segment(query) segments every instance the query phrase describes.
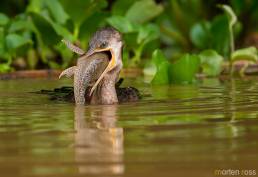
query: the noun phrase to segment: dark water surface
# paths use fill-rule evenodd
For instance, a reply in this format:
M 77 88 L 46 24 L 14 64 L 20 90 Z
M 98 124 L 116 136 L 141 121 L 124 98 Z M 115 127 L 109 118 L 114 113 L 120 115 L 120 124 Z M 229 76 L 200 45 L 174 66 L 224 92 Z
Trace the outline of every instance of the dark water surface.
M 0 176 L 6 177 L 11 176 L 42 176 L 46 177 L 55 176 L 130 176 L 134 177 L 191 176 L 222 176 L 221 172 L 226 173 L 228 169 L 238 171 L 244 176 L 257 176 L 258 170 L 258 78 L 252 78 L 244 80 L 219 81 L 214 79 L 207 79 L 195 86 L 172 86 L 152 87 L 142 84 L 142 80 L 127 81 L 124 85 L 134 85 L 147 95 L 141 102 L 109 106 L 86 106 L 76 107 L 72 104 L 52 101 L 48 100 L 47 96 L 30 93 L 41 89 L 50 89 L 72 83 L 66 80 L 59 81 L 55 80 L 18 80 L 0 81 Z

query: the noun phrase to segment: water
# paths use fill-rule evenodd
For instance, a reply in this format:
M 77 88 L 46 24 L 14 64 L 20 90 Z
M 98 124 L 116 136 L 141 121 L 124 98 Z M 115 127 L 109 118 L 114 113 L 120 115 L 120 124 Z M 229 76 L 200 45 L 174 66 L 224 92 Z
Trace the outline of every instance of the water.
M 44 89 L 48 89 L 71 84 L 70 80 L 18 80 L 0 81 L 0 176 L 6 177 L 11 176 L 42 176 L 46 177 L 59 176 L 132 176 L 136 177 L 173 176 L 219 176 L 231 169 L 243 176 L 256 176 L 258 171 L 258 84 L 256 77 L 243 80 L 227 80 L 219 81 L 215 79 L 205 79 L 196 85 L 188 86 L 165 86 L 153 87 L 143 84 L 141 79 L 132 81 L 128 80 L 124 85 L 134 85 L 147 95 L 140 102 L 109 106 L 75 106 L 70 103 L 57 102 L 48 100 L 47 96 L 34 94 L 29 92 Z

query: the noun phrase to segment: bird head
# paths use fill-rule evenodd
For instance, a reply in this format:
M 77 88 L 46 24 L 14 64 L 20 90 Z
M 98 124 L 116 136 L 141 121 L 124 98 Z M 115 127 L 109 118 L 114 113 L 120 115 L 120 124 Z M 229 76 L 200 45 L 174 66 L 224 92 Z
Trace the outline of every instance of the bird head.
M 90 96 L 101 80 L 107 73 L 111 71 L 119 65 L 122 65 L 121 57 L 122 47 L 123 47 L 122 36 L 117 30 L 111 27 L 107 27 L 101 29 L 96 32 L 90 40 L 88 49 L 85 55 L 88 57 L 95 53 L 100 52 L 107 52 L 110 57 L 109 63 L 105 70 L 104 71 L 98 79 L 92 88 L 90 94 Z

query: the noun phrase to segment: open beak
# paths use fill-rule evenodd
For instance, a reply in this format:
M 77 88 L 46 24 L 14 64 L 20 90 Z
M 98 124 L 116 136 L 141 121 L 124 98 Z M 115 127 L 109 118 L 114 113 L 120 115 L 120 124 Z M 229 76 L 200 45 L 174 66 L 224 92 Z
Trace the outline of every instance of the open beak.
M 97 87 L 100 81 L 102 80 L 106 73 L 110 71 L 114 68 L 115 68 L 116 64 L 116 62 L 114 52 L 112 48 L 103 48 L 105 49 L 101 49 L 89 50 L 86 54 L 86 58 L 90 56 L 95 53 L 100 52 L 110 51 L 111 53 L 111 58 L 108 65 L 98 79 L 91 89 L 90 93 L 90 97 L 91 96 L 93 92 Z

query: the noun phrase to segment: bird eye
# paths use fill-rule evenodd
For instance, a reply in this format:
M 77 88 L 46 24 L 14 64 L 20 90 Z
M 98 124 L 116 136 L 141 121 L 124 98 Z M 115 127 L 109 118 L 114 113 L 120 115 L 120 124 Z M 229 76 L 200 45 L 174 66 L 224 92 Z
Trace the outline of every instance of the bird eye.
M 100 48 L 105 48 L 107 46 L 107 42 L 104 42 L 100 44 Z

